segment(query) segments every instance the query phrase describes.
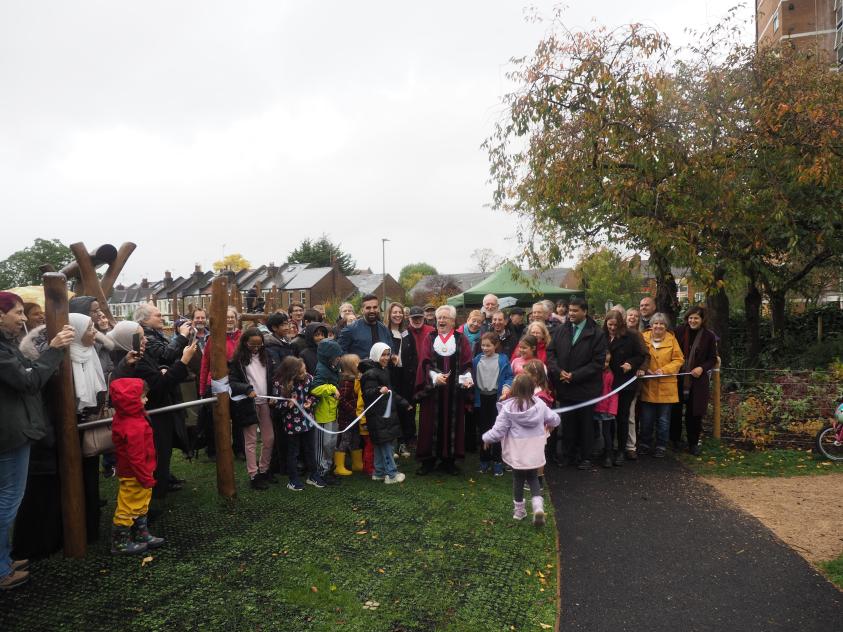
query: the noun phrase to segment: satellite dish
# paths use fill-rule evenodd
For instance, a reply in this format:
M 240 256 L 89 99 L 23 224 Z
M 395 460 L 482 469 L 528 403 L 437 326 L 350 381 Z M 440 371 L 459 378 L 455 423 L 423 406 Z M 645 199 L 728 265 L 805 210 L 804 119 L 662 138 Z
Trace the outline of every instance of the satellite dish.
M 499 308 L 502 309 L 515 306 L 517 303 L 517 298 L 509 296 L 499 299 L 498 304 L 499 302 Z

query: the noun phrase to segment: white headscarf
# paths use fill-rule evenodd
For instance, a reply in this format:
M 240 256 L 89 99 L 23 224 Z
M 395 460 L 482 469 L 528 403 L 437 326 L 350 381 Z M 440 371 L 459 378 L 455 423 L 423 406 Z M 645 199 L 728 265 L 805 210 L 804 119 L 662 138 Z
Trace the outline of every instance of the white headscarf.
M 92 322 L 90 317 L 84 314 L 70 313 L 69 318 L 69 324 L 73 326 L 75 330 L 74 340 L 70 345 L 70 356 L 78 411 L 91 407 L 97 407 L 97 393 L 106 391 L 107 387 L 100 362 L 94 346 L 85 346 L 81 344 L 82 338 L 90 328 Z
M 127 352 L 132 351 L 132 339 L 134 334 L 138 332 L 139 324 L 134 321 L 121 321 L 116 323 L 115 327 L 107 333 L 107 336 L 112 339 L 117 347 Z
M 391 348 L 388 344 L 381 342 L 377 342 L 371 347 L 369 358 L 376 363 L 379 363 L 381 357 L 384 351 L 389 350 L 391 353 Z

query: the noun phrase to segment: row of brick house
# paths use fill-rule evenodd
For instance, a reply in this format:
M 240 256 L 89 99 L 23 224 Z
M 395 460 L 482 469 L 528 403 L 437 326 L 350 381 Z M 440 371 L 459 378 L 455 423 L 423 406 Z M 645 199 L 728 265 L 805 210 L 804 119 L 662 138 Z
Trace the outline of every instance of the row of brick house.
M 227 273 L 241 295 L 239 303 L 247 304 L 247 297 L 254 296 L 272 303 L 274 308 L 287 309 L 293 301 L 303 303 L 306 307 L 344 300 L 359 294 L 376 293 L 379 297 L 384 295 L 384 276 L 367 270 L 347 276 L 336 267 L 315 267 L 305 263 L 289 263 L 278 266 L 271 263 L 256 268 Z M 209 308 L 211 297 L 211 287 L 215 272 L 203 270 L 197 265 L 190 276 L 174 278 L 169 270 L 161 280 L 150 282 L 147 278 L 128 286 L 116 285 L 108 305 L 116 319 L 130 318 L 135 309 L 142 303 L 154 302 L 163 313 L 171 317 L 189 312 L 195 307 Z M 386 299 L 403 300 L 404 290 L 392 276 L 386 274 Z

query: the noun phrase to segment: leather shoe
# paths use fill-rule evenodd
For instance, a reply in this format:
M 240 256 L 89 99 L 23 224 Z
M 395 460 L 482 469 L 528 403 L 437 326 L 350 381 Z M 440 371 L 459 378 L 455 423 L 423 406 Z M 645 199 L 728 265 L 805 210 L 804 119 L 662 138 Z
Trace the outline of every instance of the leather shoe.
M 626 450 L 625 455 L 625 459 L 630 461 L 634 461 L 638 458 L 637 454 L 635 450 Z
M 21 571 L 28 570 L 30 563 L 30 559 L 21 559 L 19 560 L 13 560 L 11 564 L 11 571 Z
M 0 590 L 7 591 L 18 587 L 28 582 L 30 574 L 25 570 L 13 570 L 10 574 L 0 580 Z

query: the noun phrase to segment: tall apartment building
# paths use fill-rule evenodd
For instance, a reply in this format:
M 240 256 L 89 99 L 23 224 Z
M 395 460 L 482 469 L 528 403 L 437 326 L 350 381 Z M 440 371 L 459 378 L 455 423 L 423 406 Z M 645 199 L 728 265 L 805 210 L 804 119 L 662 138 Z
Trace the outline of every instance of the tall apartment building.
M 756 43 L 775 44 L 786 41 L 800 48 L 810 48 L 835 67 L 843 66 L 843 0 L 756 0 Z

